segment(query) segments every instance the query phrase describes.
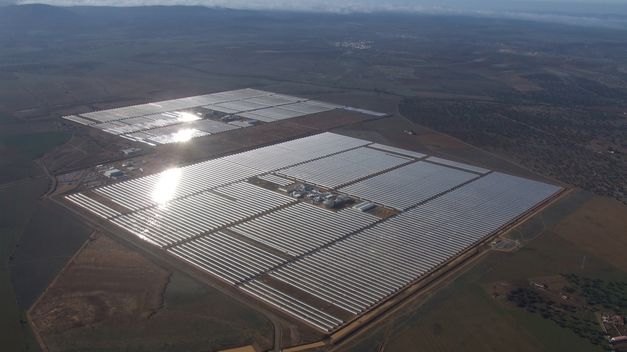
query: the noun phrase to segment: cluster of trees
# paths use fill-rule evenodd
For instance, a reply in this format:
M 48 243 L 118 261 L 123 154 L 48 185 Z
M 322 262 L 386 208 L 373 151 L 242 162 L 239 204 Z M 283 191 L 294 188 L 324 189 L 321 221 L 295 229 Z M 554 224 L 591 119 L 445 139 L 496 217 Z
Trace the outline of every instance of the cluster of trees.
M 595 344 L 607 347 L 607 342 L 594 314 L 600 311 L 610 311 L 616 314 L 623 315 L 627 314 L 627 281 L 607 281 L 596 278 L 589 278 L 570 273 L 562 275 L 568 283 L 562 290 L 570 297 L 569 302 L 563 301 L 556 301 L 550 296 L 530 287 L 519 287 L 508 292 L 507 297 L 508 301 L 520 308 L 553 321 L 561 327 L 566 328 Z M 577 301 L 577 297 L 584 300 L 586 304 L 569 303 Z
M 523 77 L 533 82 L 543 89 L 524 93 L 509 91 L 500 92 L 499 98 L 505 102 L 516 103 L 523 101 L 539 104 L 548 104 L 558 106 L 627 106 L 627 93 L 625 89 L 619 88 L 609 87 L 597 81 L 582 77 L 570 77 L 558 76 L 546 73 L 524 75 Z
M 521 287 L 508 292 L 507 299 L 518 307 L 526 310 L 531 313 L 540 315 L 545 319 L 551 320 L 561 327 L 572 331 L 579 336 L 586 339 L 595 345 L 606 346 L 607 342 L 592 311 L 583 310 L 574 305 L 556 302 L 537 292 L 531 288 Z
M 588 305 L 601 307 L 606 310 L 610 310 L 618 314 L 624 315 L 627 314 L 627 282 L 623 281 L 606 281 L 598 279 L 585 278 L 575 274 L 565 274 L 563 275 L 569 282 L 568 290 L 575 292 L 583 297 L 586 301 Z

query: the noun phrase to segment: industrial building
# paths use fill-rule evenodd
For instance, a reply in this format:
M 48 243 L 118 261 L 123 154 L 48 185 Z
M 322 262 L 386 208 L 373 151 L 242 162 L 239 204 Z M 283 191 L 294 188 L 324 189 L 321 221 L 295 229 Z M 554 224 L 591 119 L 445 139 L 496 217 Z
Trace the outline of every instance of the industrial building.
M 125 231 L 262 302 L 316 329 L 328 333 L 359 317 L 523 216 L 561 191 L 561 187 L 423 154 L 332 133 L 322 133 L 128 180 L 67 196 L 67 200 Z M 327 208 L 322 201 L 341 199 L 337 206 Z

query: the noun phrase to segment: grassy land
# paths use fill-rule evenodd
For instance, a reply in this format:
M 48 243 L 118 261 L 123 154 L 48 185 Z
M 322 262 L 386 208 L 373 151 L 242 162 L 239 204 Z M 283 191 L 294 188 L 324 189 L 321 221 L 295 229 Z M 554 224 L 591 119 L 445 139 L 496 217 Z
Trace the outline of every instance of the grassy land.
M 70 134 L 64 131 L 51 131 L 47 132 L 11 134 L 0 137 L 0 148 L 7 149 L 20 153 L 22 156 L 34 159 L 41 157 L 44 153 L 65 142 L 69 138 Z
M 24 229 L 10 264 L 11 277 L 18 304 L 21 309 L 28 309 L 41 294 L 58 273 L 59 271 L 87 239 L 92 230 L 90 226 L 81 221 L 59 205 L 49 200 L 44 200 L 39 203 L 31 221 Z
M 421 306 L 411 308 L 403 314 L 391 319 L 360 344 L 348 349 L 352 351 L 375 351 L 384 343 L 386 351 L 456 351 L 461 349 L 468 351 L 603 351 L 601 347 L 592 344 L 568 328 L 563 328 L 553 321 L 510 304 L 504 297 L 494 298 L 488 289 L 500 283 L 565 273 L 573 273 L 585 277 L 611 281 L 624 281 L 627 276 L 622 264 L 624 222 L 627 217 L 627 208 L 615 201 L 596 197 L 588 200 L 577 195 L 573 199 L 549 209 L 518 230 L 522 233 L 538 231 L 542 233 L 516 253 L 491 253 L 470 270 Z M 597 236 L 605 242 L 604 246 L 591 246 L 587 243 Z M 568 216 L 577 201 L 582 205 L 572 215 Z M 618 243 L 614 247 L 607 243 Z M 613 209 L 609 216 L 608 208 Z M 582 226 L 583 223 L 595 225 Z
M 37 346 L 32 339 L 27 325 L 19 322 L 24 319 L 24 312 L 18 308 L 10 279 L 9 260 L 22 233 L 36 208 L 37 202 L 41 194 L 45 192 L 47 185 L 47 179 L 35 179 L 22 183 L 16 184 L 9 188 L 0 189 L 0 303 L 0 332 L 0 345 L 7 351 L 25 351 L 36 350 Z
M 0 183 L 9 182 L 23 178 L 36 176 L 42 174 L 41 170 L 34 165 L 33 161 L 59 145 L 64 144 L 70 137 L 70 133 L 63 131 L 47 131 L 49 132 L 23 133 L 0 133 Z
M 42 171 L 32 161 L 42 156 L 48 151 L 63 143 L 71 136 L 67 133 L 58 131 L 44 132 L 4 133 L 0 134 L 0 183 L 22 180 L 11 185 L 0 185 L 0 303 L 0 328 L 2 332 L 0 336 L 0 344 L 6 351 L 27 351 L 38 350 L 38 346 L 32 337 L 29 327 L 25 322 L 25 312 L 18 307 L 10 276 L 9 262 L 22 235 L 37 208 L 39 198 L 46 190 L 48 186 L 48 180 L 44 178 L 24 179 L 33 176 L 42 175 Z

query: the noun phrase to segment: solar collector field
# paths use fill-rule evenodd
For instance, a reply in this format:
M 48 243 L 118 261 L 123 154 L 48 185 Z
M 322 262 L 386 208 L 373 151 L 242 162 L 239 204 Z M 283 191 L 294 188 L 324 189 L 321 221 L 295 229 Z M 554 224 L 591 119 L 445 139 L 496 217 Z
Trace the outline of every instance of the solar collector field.
M 494 173 L 441 196 L 432 201 L 387 220 L 325 248 L 297 260 L 271 272 L 270 276 L 291 285 L 327 302 L 354 314 L 358 314 L 459 254 L 559 191 L 559 187 L 498 173 Z
M 419 161 L 339 189 L 339 191 L 362 199 L 367 200 L 400 210 L 406 209 L 446 191 L 447 191 L 480 176 L 476 174 L 421 161 Z
M 267 172 L 281 169 L 338 153 L 363 146 L 367 145 L 371 142 L 365 140 L 343 136 L 327 132 L 266 147 L 260 148 L 226 157 L 223 159 L 225 160 L 262 171 Z
M 368 148 L 358 148 L 306 163 L 279 171 L 279 174 L 296 179 L 329 188 L 335 188 L 369 176 L 413 161 L 412 159 L 405 158 Z
M 240 240 L 222 232 L 216 232 L 185 243 L 184 243 L 168 249 L 169 252 L 186 261 L 224 280 L 233 285 L 240 283 L 283 262 L 283 259 Z M 239 255 L 232 255 L 236 253 Z
M 221 159 L 212 160 L 179 168 L 170 169 L 160 173 L 126 181 L 95 189 L 94 191 L 131 210 L 135 210 L 156 205 L 159 201 L 160 193 L 165 194 L 172 193 L 163 201 L 166 201 L 239 181 L 258 174 L 257 170 Z
M 297 97 L 252 89 L 242 89 L 230 91 L 196 96 L 104 110 L 62 117 L 66 120 L 93 127 L 124 138 L 152 145 L 186 142 L 191 139 L 205 135 L 225 132 L 233 129 L 249 127 L 258 121 L 266 123 L 339 109 L 344 107 Z M 212 121 L 214 123 L 200 124 L 192 124 L 193 120 Z M 222 118 L 233 123 L 217 121 Z M 229 117 L 224 115 L 234 115 Z
M 245 182 L 241 182 L 218 188 L 213 191 L 207 191 L 170 202 L 164 207 L 157 206 L 121 216 L 113 220 L 114 223 L 143 239 L 150 241 L 163 247 L 174 244 L 209 231 L 220 228 L 287 204 L 292 203 L 294 199 Z
M 293 256 L 301 255 L 309 251 L 313 250 L 374 223 L 380 220 L 378 217 L 349 208 L 336 212 L 324 209 L 305 203 L 298 203 L 291 206 L 240 224 L 229 229 L 237 233 Z
M 85 195 L 80 193 L 76 193 L 66 197 L 69 201 L 93 213 L 102 218 L 109 219 L 121 215 L 119 212 L 106 206 L 95 200 Z
M 252 280 L 240 286 L 243 291 L 290 315 L 307 323 L 323 331 L 328 332 L 332 331 L 343 323 L 341 319 L 308 304 L 303 301 L 291 296 L 272 287 L 258 280 Z
M 249 295 L 323 332 L 333 331 L 474 246 L 560 191 L 560 187 L 366 141 L 330 133 L 323 133 L 199 163 L 167 170 L 163 172 L 94 189 L 92 193 L 79 193 L 66 196 L 67 200 L 188 263 L 240 289 Z M 298 180 L 338 190 L 353 197 L 356 202 L 366 201 L 397 209 L 384 216 L 378 216 L 349 207 L 339 210 L 328 210 L 292 197 L 275 186 L 266 188 L 252 184 L 257 178 L 285 188 Z
M 158 201 L 155 192 L 172 190 L 169 199 L 173 199 L 243 180 L 254 176 L 336 153 L 368 144 L 368 141 L 338 135 L 330 133 L 324 133 L 316 135 L 282 143 L 245 152 L 169 170 L 156 174 L 121 182 L 95 189 L 95 192 L 131 210 L 136 210 L 146 207 L 157 205 Z

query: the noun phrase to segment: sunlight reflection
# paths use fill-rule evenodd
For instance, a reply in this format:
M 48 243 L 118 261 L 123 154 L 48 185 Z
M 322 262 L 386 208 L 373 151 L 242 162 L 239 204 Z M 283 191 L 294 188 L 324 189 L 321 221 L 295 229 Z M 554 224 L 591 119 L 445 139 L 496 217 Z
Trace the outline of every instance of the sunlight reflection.
M 188 112 L 178 112 L 176 113 L 178 116 L 178 121 L 181 122 L 189 122 L 199 120 L 202 118 L 200 117 L 195 114 Z
M 165 209 L 167 207 L 167 203 L 174 197 L 181 175 L 181 170 L 178 168 L 174 168 L 166 170 L 162 173 L 153 191 L 152 195 L 152 199 L 158 204 L 161 209 Z
M 186 142 L 190 140 L 194 137 L 194 134 L 195 130 L 193 129 L 182 129 L 172 134 L 172 138 L 173 142 L 178 143 Z

